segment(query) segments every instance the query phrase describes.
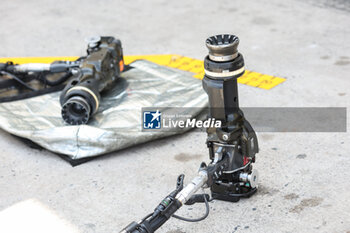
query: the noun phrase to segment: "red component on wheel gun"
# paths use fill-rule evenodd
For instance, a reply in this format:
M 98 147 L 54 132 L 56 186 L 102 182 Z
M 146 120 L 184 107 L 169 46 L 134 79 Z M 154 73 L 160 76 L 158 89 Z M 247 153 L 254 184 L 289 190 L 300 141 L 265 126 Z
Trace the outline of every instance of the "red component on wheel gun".
M 250 161 L 249 157 L 245 156 L 243 158 L 243 165 L 245 165 Z

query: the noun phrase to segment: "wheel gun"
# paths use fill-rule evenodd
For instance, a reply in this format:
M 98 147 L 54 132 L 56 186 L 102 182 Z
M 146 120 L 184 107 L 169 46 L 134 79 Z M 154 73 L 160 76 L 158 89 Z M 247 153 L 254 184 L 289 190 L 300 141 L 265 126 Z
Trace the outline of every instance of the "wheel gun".
M 73 69 L 73 76 L 63 90 L 60 96 L 60 101 L 62 108 L 62 117 L 67 124 L 75 125 L 86 124 L 94 113 L 98 110 L 100 102 L 100 93 L 112 84 L 123 70 L 124 69 L 123 54 L 120 40 L 110 37 L 91 37 L 88 42 L 87 56 L 80 59 L 81 61 L 79 67 Z
M 100 102 L 100 93 L 112 85 L 124 68 L 123 54 L 121 41 L 113 37 L 105 36 L 107 37 L 94 36 L 87 39 L 88 47 L 86 56 L 81 57 L 75 61 L 56 61 L 50 64 L 42 63 L 37 63 L 15 64 L 11 61 L 4 63 L 0 63 L 0 76 L 7 76 L 0 83 L 1 88 L 7 88 L 11 90 L 14 88 L 19 88 L 19 95 L 7 98 L 14 100 L 31 97 L 63 89 L 60 99 L 62 117 L 65 122 L 72 125 L 86 124 L 94 113 L 98 110 Z M 38 86 L 45 86 L 44 89 L 34 88 L 35 84 Z M 63 73 L 59 78 L 52 78 Z

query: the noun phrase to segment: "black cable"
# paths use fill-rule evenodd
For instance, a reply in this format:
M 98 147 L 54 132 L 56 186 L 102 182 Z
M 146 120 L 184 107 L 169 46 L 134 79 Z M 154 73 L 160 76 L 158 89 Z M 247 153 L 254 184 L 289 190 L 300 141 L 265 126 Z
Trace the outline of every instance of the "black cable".
M 185 175 L 184 174 L 180 174 L 177 179 L 176 190 L 176 194 L 182 190 L 184 185 L 183 186 L 184 180 Z
M 151 213 L 147 215 L 140 221 L 143 222 L 151 216 L 154 214 L 152 213 Z
M 15 75 L 5 71 L 1 71 L 0 73 L 3 74 L 5 74 L 12 78 L 14 80 L 15 80 L 22 85 L 27 88 L 33 91 L 38 91 L 36 90 L 35 89 L 31 87 L 20 79 L 19 77 L 15 76 Z
M 79 57 L 76 61 L 75 59 L 75 62 L 80 61 L 87 58 L 87 56 L 83 56 Z
M 205 195 L 204 194 L 204 198 L 203 196 L 205 202 L 206 210 L 206 211 L 205 215 L 199 218 L 195 219 L 191 219 L 176 215 L 175 214 L 171 216 L 173 217 L 180 220 L 190 222 L 198 222 L 204 220 L 207 216 L 208 218 L 209 212 L 209 204 L 207 199 Z

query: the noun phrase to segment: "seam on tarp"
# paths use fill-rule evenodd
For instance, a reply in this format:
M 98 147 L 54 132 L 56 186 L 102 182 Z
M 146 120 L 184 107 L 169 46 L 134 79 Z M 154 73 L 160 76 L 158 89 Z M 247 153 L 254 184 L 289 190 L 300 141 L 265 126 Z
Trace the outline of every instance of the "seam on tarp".
M 79 126 L 76 133 L 76 143 L 77 151 L 74 157 L 75 160 L 78 156 L 79 154 L 80 145 L 79 144 L 79 136 L 80 126 Z

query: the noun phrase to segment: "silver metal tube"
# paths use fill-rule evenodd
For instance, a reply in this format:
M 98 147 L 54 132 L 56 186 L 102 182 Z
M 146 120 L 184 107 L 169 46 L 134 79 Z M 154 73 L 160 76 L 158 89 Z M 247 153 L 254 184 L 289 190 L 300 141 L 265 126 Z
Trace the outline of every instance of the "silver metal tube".
M 180 201 L 183 206 L 189 199 L 190 199 L 193 194 L 197 192 L 200 188 L 204 186 L 208 179 L 208 175 L 206 171 L 205 172 L 204 170 L 199 172 L 198 176 L 197 176 L 184 188 L 177 194 L 175 198 L 179 201 Z
M 20 72 L 35 72 L 50 71 L 50 64 L 40 63 L 29 63 L 25 64 L 17 65 L 14 67 L 15 71 Z

